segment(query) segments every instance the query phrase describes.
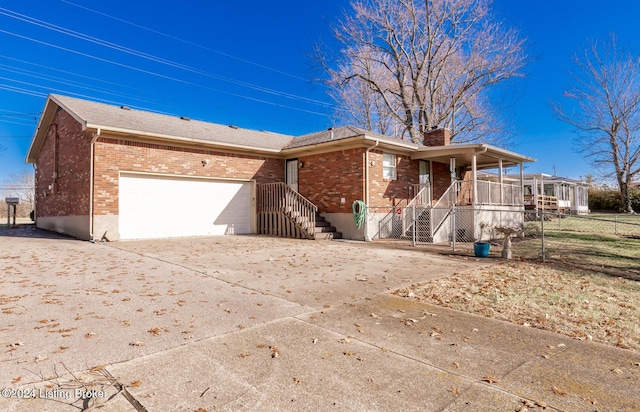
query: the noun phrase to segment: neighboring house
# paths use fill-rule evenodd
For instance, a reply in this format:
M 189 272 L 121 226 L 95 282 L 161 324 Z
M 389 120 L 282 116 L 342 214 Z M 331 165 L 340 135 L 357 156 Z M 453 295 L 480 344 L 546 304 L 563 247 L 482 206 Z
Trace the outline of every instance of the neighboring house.
M 581 214 L 589 214 L 588 197 L 588 184 L 578 180 L 539 173 L 540 174 L 524 174 L 523 179 L 526 209 L 559 211 L 560 213 Z
M 58 95 L 49 95 L 26 159 L 36 165 L 36 223 L 39 227 L 86 239 L 124 239 L 253 233 L 312 238 L 344 236 L 353 239 L 384 237 L 385 218 L 399 206 L 418 205 L 422 214 L 429 214 L 434 207 L 500 208 L 505 211 L 523 211 L 522 181 L 514 185 L 504 181 L 484 182 L 477 179 L 478 169 L 519 166 L 534 159 L 484 144 L 450 144 L 448 129 L 438 129 L 426 134 L 423 146 L 348 126 L 297 137 L 215 124 L 114 106 Z M 351 206 L 358 199 L 372 207 L 363 227 L 356 228 Z M 449 216 L 445 214 L 430 219 L 430 241 L 444 241 L 449 234 L 435 234 Z M 409 229 L 406 212 L 402 212 L 403 232 Z M 523 219 L 521 213 L 512 216 L 516 224 Z M 496 197 L 482 194 L 501 193 Z M 468 233 L 476 233 L 471 226 Z
M 589 213 L 588 202 L 588 184 L 578 180 L 550 175 L 541 173 L 535 174 L 523 174 L 522 178 L 524 193 L 524 202 L 526 210 L 541 210 L 574 214 L 585 214 Z M 481 172 L 478 177 L 480 180 L 497 181 L 498 177 L 495 173 L 491 173 Z M 521 177 L 518 175 L 511 175 L 507 174 L 503 176 L 503 180 L 515 183 L 520 181 Z

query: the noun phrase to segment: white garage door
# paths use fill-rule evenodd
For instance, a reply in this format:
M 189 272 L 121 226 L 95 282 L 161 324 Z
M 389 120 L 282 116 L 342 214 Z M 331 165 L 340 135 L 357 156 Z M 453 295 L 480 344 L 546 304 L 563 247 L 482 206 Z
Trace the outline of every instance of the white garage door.
M 119 229 L 121 239 L 153 238 L 234 234 L 244 234 L 251 233 L 253 217 L 252 202 L 252 182 L 243 182 L 164 177 L 149 175 L 130 175 L 122 174 L 119 180 Z

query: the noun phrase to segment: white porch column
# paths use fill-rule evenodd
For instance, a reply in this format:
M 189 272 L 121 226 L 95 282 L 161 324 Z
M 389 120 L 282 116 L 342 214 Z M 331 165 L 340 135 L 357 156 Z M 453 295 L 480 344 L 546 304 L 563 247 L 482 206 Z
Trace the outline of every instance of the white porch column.
M 474 206 L 477 205 L 478 194 L 477 179 L 477 162 L 476 153 L 474 152 L 472 156 L 472 180 L 473 194 L 472 192 L 473 198 L 473 202 L 472 202 Z
M 503 171 L 503 163 L 501 158 L 498 159 L 499 174 L 499 178 L 500 196 L 500 206 L 504 205 L 504 192 Z
M 520 173 L 520 179 L 521 197 L 521 204 L 524 205 L 524 168 L 523 163 L 520 163 L 519 167 Z
M 542 174 L 541 173 L 540 180 L 540 196 L 544 196 L 545 195 L 544 188 L 544 178 Z M 545 202 L 543 199 L 542 204 L 542 209 L 545 210 Z
M 537 212 L 538 210 L 538 189 L 540 189 L 538 186 L 538 178 L 537 176 L 533 176 L 533 186 L 532 184 L 531 188 L 533 191 L 533 207 Z

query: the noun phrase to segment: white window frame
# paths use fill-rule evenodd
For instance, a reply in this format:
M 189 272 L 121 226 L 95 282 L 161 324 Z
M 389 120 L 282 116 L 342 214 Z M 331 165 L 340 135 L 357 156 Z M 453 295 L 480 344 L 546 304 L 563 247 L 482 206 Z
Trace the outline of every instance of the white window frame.
M 397 180 L 396 166 L 397 164 L 397 158 L 395 154 L 383 153 L 383 179 L 388 180 Z

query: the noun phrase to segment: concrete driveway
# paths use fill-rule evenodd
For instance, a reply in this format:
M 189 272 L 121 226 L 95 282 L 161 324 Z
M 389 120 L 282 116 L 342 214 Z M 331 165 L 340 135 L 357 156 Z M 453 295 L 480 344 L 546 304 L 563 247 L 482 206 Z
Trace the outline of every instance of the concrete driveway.
M 633 410 L 640 402 L 637 386 L 640 376 L 640 357 L 637 352 L 615 349 L 410 301 L 385 293 L 394 288 L 493 263 L 487 260 L 439 255 L 419 249 L 406 250 L 356 242 L 320 242 L 247 236 L 99 243 L 82 242 L 26 228 L 1 231 L 0 318 L 0 388 L 7 388 L 0 399 L 0 410 L 80 410 L 97 406 L 114 411 L 257 410 L 524 410 L 543 406 L 559 410 Z

